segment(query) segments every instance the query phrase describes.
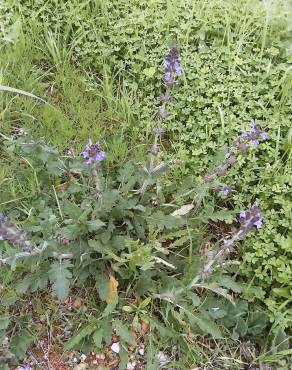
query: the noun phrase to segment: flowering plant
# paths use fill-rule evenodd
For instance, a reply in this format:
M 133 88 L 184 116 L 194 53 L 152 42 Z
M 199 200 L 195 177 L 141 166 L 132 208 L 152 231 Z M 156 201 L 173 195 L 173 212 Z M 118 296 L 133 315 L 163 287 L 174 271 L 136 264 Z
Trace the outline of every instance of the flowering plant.
M 107 317 L 116 329 L 115 309 L 125 307 L 122 302 L 127 298 L 122 291 L 128 291 L 135 297 L 153 302 L 153 313 L 143 312 L 143 319 L 157 329 L 157 320 L 173 334 L 172 328 L 179 323 L 179 334 L 191 329 L 220 338 L 222 333 L 213 310 L 203 303 L 216 297 L 221 305 L 234 301 L 230 292 L 240 293 L 241 287 L 227 275 L 228 267 L 225 260 L 234 255 L 237 243 L 248 235 L 254 227 L 261 228 L 263 219 L 256 203 L 249 209 L 240 213 L 239 227 L 233 211 L 217 209 L 207 190 L 218 188 L 217 179 L 225 176 L 228 169 L 237 164 L 237 151 L 245 151 L 250 141 L 255 145 L 260 137 L 265 141 L 266 135 L 253 123 L 251 132 L 244 133 L 229 150 L 222 164 L 215 166 L 211 172 L 205 175 L 201 185 L 206 187 L 200 202 L 196 202 L 190 196 L 194 190 L 192 181 L 186 190 L 184 185 L 174 190 L 160 185 L 161 177 L 171 166 L 179 164 L 179 160 L 160 162 L 158 154 L 160 150 L 159 142 L 166 130 L 167 106 L 173 100 L 173 88 L 178 85 L 178 79 L 182 74 L 178 48 L 170 48 L 164 60 L 165 73 L 157 126 L 153 129 L 154 141 L 150 151 L 150 163 L 139 169 L 131 160 L 105 176 L 102 165 L 106 166 L 106 154 L 99 143 L 88 142 L 81 156 L 68 155 L 64 157 L 40 140 L 20 138 L 11 142 L 11 149 L 17 152 L 34 169 L 38 187 L 32 199 L 31 211 L 28 216 L 23 215 L 19 221 L 23 227 L 17 226 L 13 217 L 9 218 L 9 208 L 0 215 L 0 263 L 20 270 L 22 280 L 18 285 L 18 292 L 33 292 L 49 284 L 60 301 L 67 297 L 73 284 L 77 286 L 95 284 L 104 310 L 91 324 L 68 343 L 68 348 L 72 348 L 86 337 L 89 341 L 100 332 L 106 332 L 104 317 Z M 222 222 L 226 220 L 234 223 L 235 230 L 219 237 L 205 232 L 211 222 Z M 235 190 L 235 184 L 221 186 L 219 191 L 226 195 Z M 209 239 L 211 248 L 205 252 L 200 252 L 200 248 Z M 172 312 L 172 318 L 168 318 L 168 312 Z

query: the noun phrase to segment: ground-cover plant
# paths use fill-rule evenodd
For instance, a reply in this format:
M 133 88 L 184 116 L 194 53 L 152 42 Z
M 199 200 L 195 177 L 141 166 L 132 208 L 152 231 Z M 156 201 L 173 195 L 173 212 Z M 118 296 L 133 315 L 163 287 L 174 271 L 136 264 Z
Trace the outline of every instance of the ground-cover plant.
M 115 312 L 119 307 L 133 317 L 132 327 L 138 331 L 141 319 L 149 323 L 152 328 L 163 332 L 166 338 L 172 337 L 176 343 L 184 342 L 183 332 L 190 326 L 194 330 L 220 338 L 222 334 L 218 322 L 228 314 L 228 301 L 233 302 L 230 290 L 236 293 L 241 291 L 241 287 L 226 274 L 228 267 L 220 272 L 215 267 L 223 265 L 225 258 L 234 251 L 235 242 L 250 230 L 255 223 L 259 227 L 261 218 L 256 207 L 242 214 L 242 225 L 234 235 L 218 242 L 202 257 L 198 256 L 198 249 L 204 239 L 204 224 L 209 220 L 230 218 L 230 211 L 216 211 L 210 202 L 205 199 L 204 207 L 196 211 L 195 217 L 188 215 L 195 205 L 189 204 L 178 208 L 171 195 L 156 185 L 159 173 L 167 168 L 166 164 L 157 164 L 153 173 L 144 173 L 129 161 L 120 167 L 116 173 L 109 172 L 105 177 L 102 172 L 102 164 L 106 153 L 100 149 L 100 144 L 89 143 L 83 153 L 84 159 L 70 157 L 64 158 L 40 141 L 29 140 L 25 137 L 11 143 L 20 157 L 34 170 L 36 184 L 35 193 L 31 199 L 29 213 L 23 207 L 12 208 L 9 214 L 21 222 L 21 228 L 4 216 L 1 216 L 0 232 L 2 240 L 1 263 L 10 265 L 24 276 L 17 288 L 18 292 L 32 293 L 50 283 L 58 299 L 65 300 L 71 286 L 96 286 L 104 307 L 99 315 L 93 318 L 68 344 L 68 348 L 80 347 L 89 350 L 91 345 L 100 346 L 103 340 L 110 340 L 105 334 L 111 328 L 117 331 L 122 344 L 130 341 L 127 327 L 116 318 Z M 268 320 L 261 314 L 255 330 L 244 320 L 246 329 L 236 329 L 240 323 L 229 324 L 241 335 L 261 333 Z M 135 310 L 135 306 L 127 302 L 131 299 L 142 301 L 141 312 Z M 147 191 L 139 191 L 147 181 Z M 144 309 L 151 304 L 152 314 Z M 122 356 L 121 370 L 127 357 Z M 32 338 L 26 333 L 28 343 Z M 24 353 L 16 351 L 16 357 Z
M 113 174 L 128 157 L 136 157 L 133 161 L 142 163 L 146 145 L 150 147 L 151 133 L 160 103 L 153 109 L 154 97 L 159 96 L 161 87 L 161 70 L 166 67 L 159 61 L 167 40 L 178 40 L 181 48 L 184 73 L 180 80 L 180 88 L 175 91 L 175 104 L 169 104 L 162 126 L 167 128 L 164 138 L 158 136 L 159 152 L 153 161 L 184 160 L 178 165 L 172 165 L 159 182 L 168 202 L 175 195 L 174 204 L 178 207 L 195 203 L 186 219 L 204 207 L 204 221 L 199 228 L 200 235 L 206 235 L 206 223 L 214 209 L 213 199 L 204 194 L 212 189 L 216 206 L 232 208 L 235 202 L 236 214 L 258 201 L 265 218 L 265 227 L 251 234 L 236 250 L 241 262 L 233 271 L 239 280 L 250 310 L 254 310 L 259 300 L 267 304 L 275 326 L 291 326 L 291 240 L 288 231 L 291 227 L 291 128 L 291 49 L 291 31 L 288 23 L 290 11 L 288 2 L 236 1 L 213 0 L 207 3 L 203 1 L 73 1 L 69 2 L 13 1 L 1 5 L 1 83 L 32 92 L 50 102 L 52 107 L 24 97 L 1 93 L 1 128 L 7 136 L 23 134 L 19 127 L 33 128 L 35 137 L 46 137 L 45 142 L 61 149 L 61 160 L 65 152 L 69 157 L 81 152 L 87 137 L 100 138 L 107 155 L 104 172 Z M 8 155 L 2 150 L 0 176 L 0 201 L 3 213 L 13 222 L 29 226 L 30 201 L 39 190 L 35 172 L 24 159 Z M 212 158 L 222 144 L 232 148 L 235 138 L 252 117 L 267 132 L 269 140 L 245 153 L 238 153 L 235 165 L 224 175 L 227 158 L 224 151 L 214 167 Z M 208 226 L 216 241 L 228 233 L 232 233 L 231 228 L 209 219 Z M 189 232 L 177 238 L 171 230 L 161 243 L 168 239 L 175 244 L 190 241 Z M 207 189 L 198 179 L 209 175 L 213 178 Z M 204 251 L 210 244 L 192 240 L 191 245 L 196 249 L 199 244 Z M 49 186 L 50 201 L 56 198 L 53 189 Z M 156 193 L 151 200 L 153 207 L 158 202 Z M 66 238 L 58 234 L 55 238 L 66 243 Z M 58 195 L 60 178 L 54 186 Z M 147 164 L 143 176 L 150 169 Z M 187 173 L 192 180 L 184 180 Z M 38 237 L 38 232 L 32 232 L 33 237 Z M 190 190 L 193 197 L 185 196 Z M 109 133 L 114 135 L 102 140 Z
M 20 52 L 22 59 L 24 54 L 35 55 L 26 63 L 19 64 L 11 62 L 3 67 L 3 82 L 31 91 L 38 89 L 33 82 L 35 71 L 37 81 L 47 81 L 47 74 L 51 73 L 65 84 L 75 79 L 69 77 L 67 70 L 72 65 L 90 69 L 91 75 L 89 86 L 97 86 L 96 82 L 100 77 L 107 82 L 104 65 L 108 74 L 115 77 L 122 92 L 127 92 L 124 99 L 115 107 L 116 95 L 111 94 L 111 84 L 105 84 L 103 106 L 109 107 L 107 118 L 101 120 L 105 126 L 121 125 L 124 132 L 143 145 L 149 136 L 153 126 L 153 98 L 158 95 L 160 87 L 160 66 L 158 62 L 165 41 L 178 40 L 182 48 L 184 73 L 182 85 L 176 96 L 177 102 L 175 110 L 170 107 L 166 122 L 169 138 L 176 156 L 186 161 L 184 165 L 171 169 L 171 181 L 181 181 L 186 172 L 201 175 L 205 174 L 212 156 L 219 146 L 232 143 L 234 137 L 252 116 L 268 132 L 270 140 L 256 152 L 251 150 L 247 156 L 238 158 L 238 165 L 233 174 L 239 191 L 233 194 L 238 213 L 246 200 L 251 204 L 258 198 L 266 215 L 266 228 L 244 242 L 241 254 L 243 262 L 240 268 L 243 279 L 251 279 L 265 290 L 262 298 L 274 313 L 281 308 L 290 294 L 291 257 L 291 240 L 287 232 L 290 226 L 289 188 L 291 184 L 291 143 L 288 131 L 291 119 L 291 33 L 288 20 L 291 13 L 289 2 L 229 1 L 213 0 L 207 4 L 203 1 L 133 1 L 105 2 L 72 1 L 68 7 L 63 2 L 23 1 L 11 1 L 2 7 L 2 33 L 5 44 L 21 41 L 21 34 L 25 35 L 30 43 Z M 9 129 L 22 110 L 21 123 L 36 127 L 41 135 L 51 136 L 57 127 L 59 134 L 53 139 L 58 146 L 66 147 L 68 137 L 80 149 L 80 138 L 75 136 L 71 123 L 78 129 L 84 141 L 88 133 L 88 118 L 99 120 L 105 116 L 96 115 L 95 104 L 99 106 L 101 102 L 94 98 L 90 109 L 72 108 L 86 106 L 86 102 L 92 99 L 86 94 L 84 100 L 77 92 L 64 101 L 65 115 L 62 108 L 57 113 L 48 108 L 38 108 L 32 103 L 14 98 L 4 105 L 4 125 Z M 67 93 L 54 84 L 49 84 L 47 92 L 61 90 L 54 98 L 54 103 Z M 80 91 L 79 82 L 64 90 Z M 14 60 L 18 60 L 17 46 L 11 53 Z M 100 127 L 93 125 L 96 137 L 100 137 Z M 133 106 L 133 94 L 138 104 Z M 3 57 L 3 63 L 9 59 Z
M 261 228 L 263 218 L 256 203 L 239 215 L 240 226 L 227 229 L 226 234 L 213 235 L 208 222 L 236 221 L 234 213 L 221 205 L 217 207 L 209 193 L 212 189 L 218 192 L 218 182 L 215 178 L 225 176 L 228 169 L 236 164 L 237 151 L 247 152 L 250 141 L 254 147 L 259 144 L 259 138 L 266 139 L 266 135 L 253 121 L 250 131 L 244 131 L 239 139 L 223 154 L 223 165 L 217 165 L 201 180 L 190 179 L 180 187 L 167 187 L 160 177 L 173 166 L 179 165 L 180 161 L 162 160 L 159 144 L 165 130 L 164 120 L 168 117 L 167 107 L 177 92 L 173 89 L 178 83 L 178 77 L 182 75 L 178 48 L 171 48 L 165 58 L 164 93 L 161 97 L 158 126 L 153 129 L 154 143 L 151 148 L 149 164 L 140 168 L 131 160 L 116 167 L 103 165 L 107 156 L 102 143 L 89 141 L 82 153 L 83 159 L 71 153 L 63 156 L 40 140 L 36 140 L 25 134 L 17 139 L 12 138 L 6 142 L 8 153 L 21 161 L 24 175 L 31 173 L 34 184 L 34 190 L 28 203 L 24 202 L 21 207 L 6 206 L 7 217 L 1 214 L 0 225 L 0 235 L 2 240 L 1 265 L 9 265 L 24 276 L 16 289 L 21 293 L 32 293 L 49 285 L 59 300 L 65 300 L 71 287 L 96 286 L 101 301 L 100 312 L 67 343 L 67 348 L 81 347 L 85 350 L 102 346 L 103 342 L 110 343 L 112 329 L 119 336 L 121 348 L 120 369 L 124 369 L 127 362 L 127 343 L 135 343 L 126 324 L 121 321 L 121 311 L 132 329 L 139 331 L 141 322 L 145 322 L 166 341 L 170 340 L 188 351 L 189 345 L 188 331 L 219 338 L 231 328 L 233 337 L 258 336 L 268 324 L 268 315 L 262 313 L 259 307 L 248 308 L 248 303 L 234 298 L 242 289 L 228 274 L 233 263 L 226 261 L 236 250 L 238 242 L 243 239 L 255 228 Z M 13 334 L 11 352 L 20 359 L 26 351 L 15 349 L 14 343 L 24 342 L 23 349 L 32 342 L 32 336 L 27 331 Z M 218 193 L 224 197 L 230 194 L 229 187 L 221 185 Z M 157 366 L 155 353 L 148 357 L 148 367 Z M 3 318 L 3 330 L 9 326 L 9 319 Z M 199 253 L 200 247 L 205 244 L 210 246 Z M 11 218 L 21 223 L 20 228 Z

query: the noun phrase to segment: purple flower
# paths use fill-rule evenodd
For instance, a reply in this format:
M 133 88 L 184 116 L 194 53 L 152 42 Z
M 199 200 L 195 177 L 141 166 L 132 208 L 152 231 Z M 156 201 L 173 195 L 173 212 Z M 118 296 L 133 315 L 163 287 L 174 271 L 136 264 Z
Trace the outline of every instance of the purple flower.
M 256 124 L 254 120 L 253 119 L 250 123 L 251 131 L 242 131 L 241 135 L 242 139 L 238 144 L 238 149 L 242 151 L 246 151 L 244 146 L 246 145 L 247 148 L 247 143 L 250 142 L 252 143 L 253 147 L 257 147 L 259 144 L 259 139 L 261 138 L 264 140 L 268 139 L 267 138 L 267 133 L 264 131 L 258 126 Z
M 223 195 L 226 195 L 224 196 L 229 195 L 227 194 L 231 191 L 230 190 L 228 187 L 224 187 L 222 191 Z
M 262 226 L 262 225 L 264 218 L 262 217 L 257 221 L 256 221 L 254 225 L 258 228 L 257 229 L 261 228 Z
M 241 136 L 244 137 L 248 137 L 248 135 L 247 131 L 242 131 L 242 132 Z
M 175 47 L 174 47 L 170 49 L 169 49 L 164 59 L 163 63 L 165 68 L 165 72 L 164 83 L 166 87 L 170 87 L 176 85 L 177 83 L 177 76 L 181 76 L 183 72 L 183 71 L 180 65 L 179 53 L 179 49 Z
M 165 65 L 163 66 L 167 69 L 170 68 L 170 61 L 166 60 L 165 58 L 163 64 Z
M 241 225 L 240 230 L 241 238 L 243 239 L 246 235 L 249 231 L 250 232 L 254 225 L 258 229 L 262 227 L 262 224 L 264 219 L 261 215 L 257 202 L 255 202 L 251 208 L 245 211 L 241 211 L 240 214 L 240 221 Z
M 107 154 L 103 151 L 98 151 L 100 152 L 97 152 L 95 157 L 97 161 L 101 161 L 105 159 L 106 155 Z
M 106 158 L 106 153 L 105 152 L 100 150 L 100 143 L 98 142 L 94 144 L 90 140 L 88 144 L 86 146 L 86 150 L 82 152 L 83 157 L 86 159 L 85 163 L 86 165 L 90 165 L 96 162 L 97 163 L 98 163 Z
M 165 75 L 165 81 L 168 82 L 171 80 L 171 73 L 170 72 L 166 72 Z

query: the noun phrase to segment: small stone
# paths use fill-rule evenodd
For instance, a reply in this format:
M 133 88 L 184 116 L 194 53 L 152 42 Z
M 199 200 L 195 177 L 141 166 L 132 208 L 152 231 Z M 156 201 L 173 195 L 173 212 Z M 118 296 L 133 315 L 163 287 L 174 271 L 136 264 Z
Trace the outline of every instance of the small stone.
M 142 356 L 144 356 L 145 351 L 144 348 L 139 348 L 138 353 Z
M 165 365 L 168 361 L 167 356 L 161 351 L 160 351 L 157 356 L 158 360 L 160 365 Z
M 127 365 L 127 370 L 134 370 L 136 366 L 136 362 L 129 362 Z
M 120 351 L 120 346 L 119 342 L 115 342 L 117 343 L 113 343 L 111 347 L 111 349 L 113 352 L 118 354 Z
M 94 365 L 98 364 L 98 361 L 97 360 L 93 360 L 92 363 Z
M 105 359 L 105 355 L 103 354 L 97 354 L 95 355 L 96 359 L 100 360 L 104 360 Z
M 86 359 L 87 357 L 85 354 L 81 354 L 80 357 L 80 359 L 83 363 Z

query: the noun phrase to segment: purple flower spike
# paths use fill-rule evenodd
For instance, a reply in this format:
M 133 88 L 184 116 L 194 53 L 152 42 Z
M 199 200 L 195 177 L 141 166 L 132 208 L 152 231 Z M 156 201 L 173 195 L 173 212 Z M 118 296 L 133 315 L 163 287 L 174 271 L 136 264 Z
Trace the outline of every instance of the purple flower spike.
M 257 147 L 259 144 L 259 139 L 261 138 L 264 140 L 268 139 L 267 138 L 267 133 L 264 131 L 258 126 L 256 124 L 254 120 L 253 119 L 250 123 L 251 131 L 242 131 L 241 137 L 242 139 L 238 143 L 238 149 L 241 151 L 245 151 L 244 145 L 245 146 L 247 147 L 248 142 L 252 143 L 253 147 Z
M 85 162 L 86 165 L 90 165 L 94 163 L 97 163 L 105 159 L 106 155 L 107 154 L 103 151 L 99 150 L 100 147 L 100 143 L 98 142 L 94 144 L 90 141 L 89 142 L 86 146 L 86 150 L 82 152 L 82 156 L 86 159 L 88 159 Z
M 95 157 L 97 161 L 101 161 L 105 159 L 106 155 L 107 154 L 103 151 L 101 151 L 97 153 Z
M 264 218 L 262 217 L 257 221 L 256 221 L 254 225 L 255 225 L 257 229 L 261 228 L 262 226 L 262 225 Z
M 244 239 L 249 232 L 250 232 L 255 225 L 257 229 L 262 228 L 262 224 L 264 219 L 261 215 L 257 202 L 255 202 L 253 206 L 249 209 L 245 211 L 241 211 L 240 214 L 240 223 L 241 225 L 239 231 L 241 240 L 242 239 Z
M 241 136 L 244 137 L 248 137 L 248 135 L 247 131 L 242 131 L 242 132 Z
M 228 187 L 223 188 L 223 192 L 222 190 L 223 195 L 226 195 L 224 196 L 228 195 L 229 191 L 230 191 Z
M 165 58 L 163 64 L 164 62 L 164 66 L 166 69 L 170 68 L 170 62 L 167 60 Z
M 171 80 L 171 73 L 170 72 L 166 72 L 165 75 L 165 81 L 168 82 Z
M 166 55 L 163 62 L 165 69 L 165 71 L 164 84 L 166 88 L 174 86 L 177 84 L 177 77 L 182 75 L 183 71 L 180 65 L 179 53 L 179 49 L 175 47 L 174 47 L 170 49 L 169 50 Z

